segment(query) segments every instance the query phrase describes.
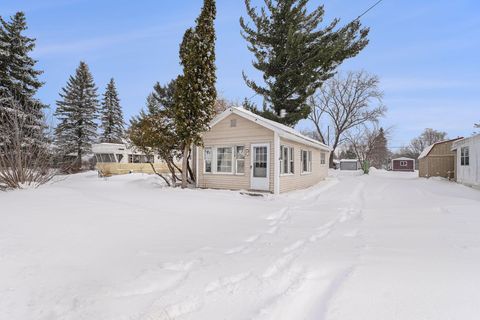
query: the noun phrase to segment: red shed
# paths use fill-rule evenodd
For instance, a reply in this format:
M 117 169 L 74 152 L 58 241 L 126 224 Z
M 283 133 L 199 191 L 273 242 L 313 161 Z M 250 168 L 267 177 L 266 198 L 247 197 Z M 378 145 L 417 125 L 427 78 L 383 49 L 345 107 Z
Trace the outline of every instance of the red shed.
M 394 171 L 406 171 L 413 172 L 415 169 L 415 160 L 410 158 L 402 157 L 400 158 L 392 159 L 391 168 Z

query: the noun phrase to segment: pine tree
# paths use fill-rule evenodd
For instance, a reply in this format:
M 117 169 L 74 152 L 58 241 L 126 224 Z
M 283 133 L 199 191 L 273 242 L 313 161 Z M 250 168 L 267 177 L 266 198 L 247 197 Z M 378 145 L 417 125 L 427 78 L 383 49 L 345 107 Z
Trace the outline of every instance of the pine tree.
M 175 125 L 183 147 L 182 180 L 182 187 L 186 187 L 187 183 L 188 160 L 191 145 L 200 145 L 202 140 L 201 134 L 209 129 L 209 124 L 215 115 L 216 88 L 215 43 L 216 38 L 214 24 L 216 13 L 215 0 L 205 0 L 200 16 L 196 19 L 196 27 L 188 29 L 185 34 L 180 49 L 180 57 L 183 68 L 183 75 L 179 76 L 176 83 L 175 98 Z
M 264 110 L 256 112 L 270 119 L 292 126 L 308 116 L 310 109 L 306 102 L 322 84 L 334 74 L 336 68 L 346 59 L 356 56 L 368 43 L 367 36 L 369 32 L 368 28 L 362 28 L 358 19 L 342 27 L 337 28 L 339 20 L 335 19 L 324 28 L 319 28 L 324 16 L 323 6 L 318 7 L 312 13 L 307 13 L 308 0 L 264 0 L 265 5 L 258 14 L 251 4 L 251 0 L 245 0 L 248 15 L 253 23 L 253 28 L 241 17 L 242 36 L 249 42 L 248 49 L 254 54 L 255 60 L 252 65 L 263 74 L 264 86 L 260 85 L 243 75 L 247 85 L 257 94 L 262 96 L 264 100 Z M 284 118 L 279 117 L 283 109 L 287 112 Z
M 75 76 L 71 76 L 60 94 L 61 100 L 57 101 L 57 109 L 54 114 L 58 118 L 59 123 L 55 131 L 56 139 L 56 143 L 64 155 L 76 154 L 76 167 L 80 168 L 82 156 L 91 152 L 91 145 L 95 140 L 97 136 L 97 125 L 95 121 L 97 117 L 98 100 L 97 91 L 93 78 L 86 63 L 82 61 L 76 71 Z
M 30 57 L 30 54 L 33 50 L 35 46 L 35 39 L 25 36 L 24 32 L 28 29 L 24 12 L 18 12 L 7 22 L 0 16 L 0 94 L 3 98 L 17 101 L 22 108 L 19 112 L 27 120 L 23 129 L 29 132 L 24 134 L 29 143 L 34 144 L 44 144 L 46 139 L 45 131 L 46 125 L 43 110 L 46 106 L 34 97 L 38 89 L 44 85 L 38 78 L 42 71 L 34 69 L 37 61 Z M 9 110 L 8 106 L 11 102 L 0 104 L 0 117 Z
M 155 84 L 154 90 L 147 98 L 147 111 L 142 111 L 139 116 L 132 119 L 128 133 L 130 140 L 135 147 L 147 155 L 156 155 L 163 160 L 170 172 L 169 178 L 156 171 L 154 166 L 151 164 L 154 172 L 165 180 L 168 185 L 175 185 L 178 178 L 177 173 L 178 168 L 175 163 L 180 157 L 182 151 L 177 134 L 175 124 L 173 120 L 175 113 L 174 99 L 175 89 L 175 79 L 168 84 L 163 86 L 158 83 Z
M 384 128 L 380 128 L 377 135 L 374 140 L 369 155 L 370 165 L 378 169 L 385 168 L 387 164 L 389 152 L 387 145 L 387 140 Z
M 102 128 L 101 142 L 112 143 L 121 143 L 124 136 L 124 121 L 122 109 L 120 105 L 120 101 L 113 77 L 108 84 L 105 92 L 103 97 L 101 109 L 101 130 Z

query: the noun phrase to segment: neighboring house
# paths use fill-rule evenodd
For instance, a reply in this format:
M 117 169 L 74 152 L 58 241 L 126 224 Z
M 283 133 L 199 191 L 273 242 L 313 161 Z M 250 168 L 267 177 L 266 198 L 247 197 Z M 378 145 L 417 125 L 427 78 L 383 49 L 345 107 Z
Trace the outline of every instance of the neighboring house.
M 339 168 L 340 166 L 340 170 L 348 170 L 352 171 L 359 170 L 361 169 L 361 165 L 358 159 L 342 159 L 341 158 Z
M 204 188 L 238 190 L 266 191 L 276 194 L 288 191 L 305 188 L 315 185 L 328 175 L 328 161 L 330 153 L 329 147 L 315 140 L 301 134 L 289 127 L 264 118 L 242 108 L 229 108 L 214 119 L 211 124 L 211 129 L 203 135 L 203 147 L 196 147 L 196 181 L 197 187 Z
M 403 157 L 399 157 L 401 158 L 392 159 L 391 164 L 391 170 L 394 171 L 402 171 L 413 172 L 415 169 L 415 160 L 410 158 Z
M 101 173 L 106 175 L 117 174 L 123 174 L 135 172 L 146 173 L 154 173 L 150 163 L 152 163 L 157 171 L 164 173 L 168 172 L 168 169 L 164 163 L 158 157 L 152 156 L 147 156 L 143 153 L 131 148 L 129 148 L 124 144 L 106 143 L 92 144 L 92 150 L 96 160 L 96 167 Z
M 471 137 L 459 140 L 454 142 L 452 149 L 456 154 L 456 174 L 457 182 L 471 186 L 480 187 L 480 135 L 476 135 Z
M 418 159 L 419 163 L 419 177 L 432 177 L 437 176 L 451 179 L 455 179 L 455 169 L 456 153 L 451 150 L 454 142 L 463 138 L 457 138 L 455 139 L 439 142 L 438 142 L 426 148 L 420 155 Z

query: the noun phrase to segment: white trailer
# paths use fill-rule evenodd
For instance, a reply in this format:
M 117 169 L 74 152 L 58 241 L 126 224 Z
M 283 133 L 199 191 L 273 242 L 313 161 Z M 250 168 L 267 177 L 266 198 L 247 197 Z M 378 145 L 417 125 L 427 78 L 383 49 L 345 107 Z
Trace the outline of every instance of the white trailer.
M 480 134 L 474 136 L 455 141 L 452 146 L 452 150 L 456 152 L 456 171 L 457 182 L 467 185 L 480 188 Z

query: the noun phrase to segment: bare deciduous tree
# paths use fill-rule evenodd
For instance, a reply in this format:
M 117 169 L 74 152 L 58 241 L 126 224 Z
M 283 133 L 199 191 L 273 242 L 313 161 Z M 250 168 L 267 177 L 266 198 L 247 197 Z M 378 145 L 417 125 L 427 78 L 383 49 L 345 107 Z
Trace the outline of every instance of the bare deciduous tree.
M 17 189 L 27 187 L 37 187 L 47 182 L 52 179 L 56 172 L 52 167 L 52 156 L 48 141 L 43 141 L 38 138 L 32 139 L 34 135 L 34 131 L 39 129 L 31 126 L 31 121 L 23 111 L 23 109 L 20 101 L 8 96 L 0 97 L 0 103 L 5 111 L 0 114 L 0 189 Z
M 311 112 L 309 118 L 314 124 L 320 138 L 320 141 L 331 145 L 333 151 L 330 158 L 330 166 L 333 166 L 333 153 L 340 144 L 345 141 L 345 135 L 350 129 L 370 123 L 378 123 L 379 119 L 384 115 L 387 109 L 382 102 L 383 94 L 379 88 L 379 80 L 377 76 L 371 75 L 363 71 L 358 72 L 348 72 L 345 76 L 337 75 L 329 80 L 320 88 L 318 93 L 310 100 Z M 332 123 L 333 131 L 332 141 L 326 141 L 324 127 L 326 122 Z
M 368 174 L 370 166 L 377 156 L 377 148 L 380 141 L 384 136 L 388 134 L 388 130 L 379 129 L 377 125 L 373 125 L 372 127 L 364 126 L 360 126 L 348 131 L 346 135 L 346 140 L 349 145 L 355 153 L 357 158 L 360 162 L 363 170 L 365 174 Z
M 424 149 L 433 144 L 447 139 L 447 133 L 445 132 L 435 130 L 431 128 L 427 128 L 416 138 L 411 141 L 409 146 L 405 148 L 409 156 L 416 159 Z

